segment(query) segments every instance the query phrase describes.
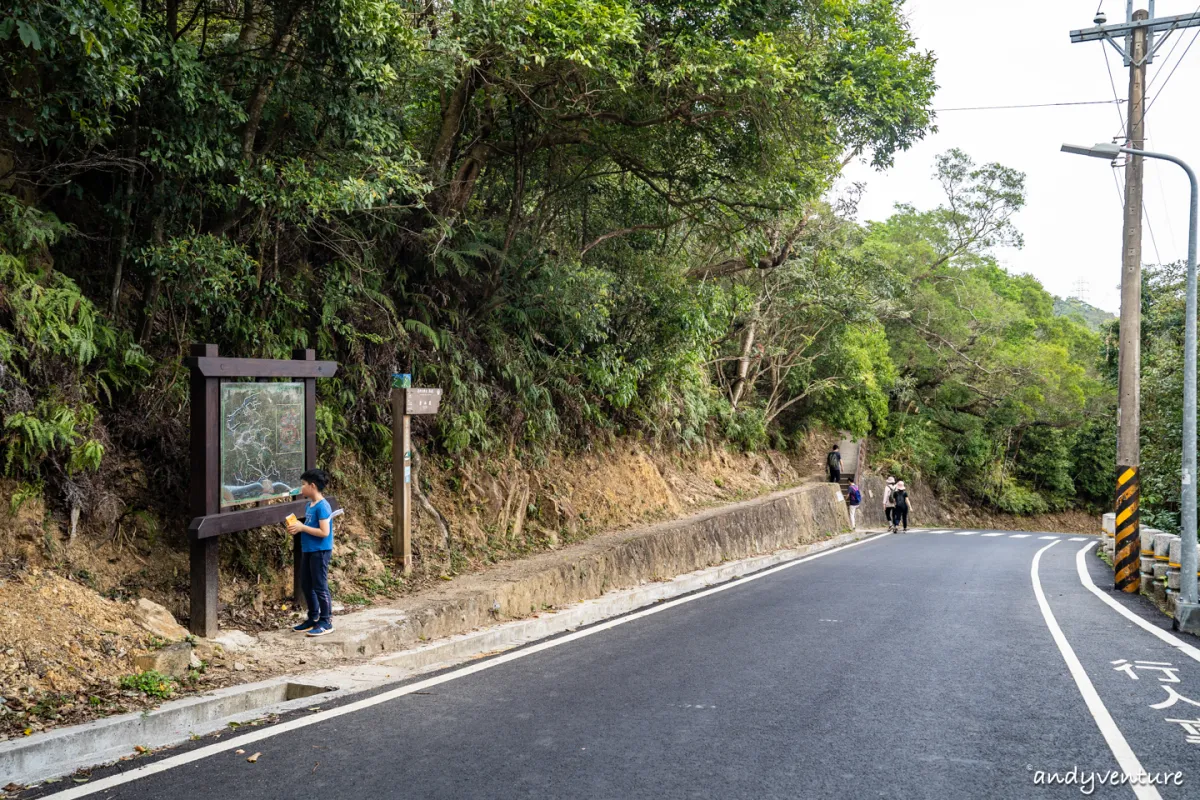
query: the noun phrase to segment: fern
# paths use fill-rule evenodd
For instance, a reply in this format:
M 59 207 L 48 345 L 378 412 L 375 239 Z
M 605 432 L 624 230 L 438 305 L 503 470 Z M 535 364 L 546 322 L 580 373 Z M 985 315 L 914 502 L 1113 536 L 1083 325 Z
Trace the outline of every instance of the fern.
M 5 454 L 5 472 L 10 475 L 14 474 L 14 464 L 19 473 L 37 475 L 40 471 L 42 462 L 55 451 L 70 448 L 79 439 L 75 427 L 79 420 L 75 410 L 49 400 L 40 405 L 36 414 L 18 412 L 7 417 L 4 423 L 6 449 Z

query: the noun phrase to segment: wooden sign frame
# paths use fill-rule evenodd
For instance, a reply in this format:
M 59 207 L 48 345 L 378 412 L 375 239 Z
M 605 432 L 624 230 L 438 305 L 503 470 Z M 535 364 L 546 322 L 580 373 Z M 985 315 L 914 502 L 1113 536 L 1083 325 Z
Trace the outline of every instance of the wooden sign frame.
M 189 526 L 190 584 L 190 609 L 189 630 L 197 636 L 212 637 L 218 632 L 218 542 L 221 535 L 284 522 L 287 515 L 304 513 L 305 501 L 300 500 L 247 509 L 222 511 L 220 505 L 220 388 L 222 379 L 247 378 L 291 378 L 303 381 L 305 426 L 304 461 L 306 471 L 316 467 L 316 379 L 336 375 L 337 362 L 316 360 L 314 349 L 295 350 L 292 360 L 221 358 L 216 344 L 194 344 L 185 362 L 190 370 L 191 438 L 190 510 L 193 517 Z M 304 602 L 300 586 L 300 543 L 298 534 L 293 536 L 293 594 L 297 603 Z M 331 508 L 338 509 L 337 502 L 330 497 Z

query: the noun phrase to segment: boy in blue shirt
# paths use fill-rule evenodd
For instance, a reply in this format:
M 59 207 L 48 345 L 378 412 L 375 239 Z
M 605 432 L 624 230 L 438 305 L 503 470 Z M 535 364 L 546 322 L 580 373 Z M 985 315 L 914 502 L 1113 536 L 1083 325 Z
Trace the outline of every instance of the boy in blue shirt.
M 292 629 L 297 632 L 306 632 L 308 636 L 320 636 L 332 631 L 331 609 L 332 599 L 328 584 L 328 575 L 333 545 L 332 509 L 322 493 L 328 482 L 328 475 L 321 469 L 312 469 L 302 473 L 300 495 L 308 501 L 303 524 L 298 521 L 288 524 L 288 532 L 301 535 L 301 585 L 308 607 L 308 618 Z

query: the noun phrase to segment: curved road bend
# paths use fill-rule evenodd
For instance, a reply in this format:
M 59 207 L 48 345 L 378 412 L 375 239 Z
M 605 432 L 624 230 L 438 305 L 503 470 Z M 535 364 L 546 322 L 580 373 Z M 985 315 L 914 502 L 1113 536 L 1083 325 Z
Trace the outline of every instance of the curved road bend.
M 1107 596 L 1111 575 L 1092 552 L 1096 538 L 978 530 L 884 536 L 643 614 L 445 673 L 398 697 L 394 691 L 356 705 L 353 712 L 300 718 L 299 727 L 258 730 L 254 743 L 236 737 L 148 765 L 155 773 L 97 771 L 89 783 L 47 796 L 145 799 L 388 798 L 882 798 L 1200 797 L 1200 650 L 1175 647 L 1111 608 L 1085 586 L 1079 565 Z M 1100 785 L 1123 767 L 1157 776 L 1158 786 Z M 1167 627 L 1136 598 L 1117 599 L 1161 633 Z M 1043 785 L 1053 773 L 1083 785 Z M 263 754 L 254 765 L 233 750 Z

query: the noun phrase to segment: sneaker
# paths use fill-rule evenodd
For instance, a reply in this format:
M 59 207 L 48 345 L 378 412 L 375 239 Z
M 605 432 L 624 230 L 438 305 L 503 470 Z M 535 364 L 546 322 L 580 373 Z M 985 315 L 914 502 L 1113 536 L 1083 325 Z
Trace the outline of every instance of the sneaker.
M 291 628 L 295 632 L 304 632 L 312 630 L 317 624 L 317 622 L 305 619 L 305 621 Z
M 315 637 L 324 635 L 333 631 L 332 624 L 320 624 L 318 623 L 310 630 L 305 634 L 309 637 Z

